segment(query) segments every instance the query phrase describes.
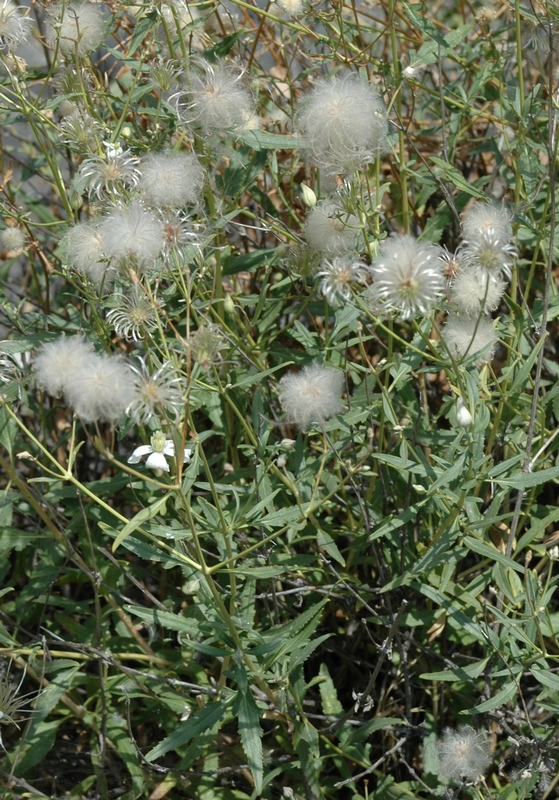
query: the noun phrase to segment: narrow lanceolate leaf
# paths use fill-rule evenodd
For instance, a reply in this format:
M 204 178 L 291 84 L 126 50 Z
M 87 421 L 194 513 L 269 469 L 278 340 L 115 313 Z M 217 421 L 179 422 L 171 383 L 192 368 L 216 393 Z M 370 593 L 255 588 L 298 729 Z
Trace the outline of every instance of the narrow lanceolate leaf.
M 243 667 L 239 666 L 235 671 L 239 690 L 233 711 L 237 714 L 238 722 L 238 728 L 242 746 L 248 761 L 255 784 L 255 791 L 258 796 L 262 792 L 263 776 L 263 764 L 262 731 L 260 725 L 260 712 L 252 694 L 247 675 Z
M 558 466 L 536 472 L 526 473 L 522 472 L 507 478 L 497 478 L 495 481 L 498 485 L 522 490 L 534 487 L 555 479 L 559 478 L 559 467 Z
M 227 704 L 222 702 L 212 702 L 200 710 L 157 745 L 149 751 L 145 757 L 146 761 L 151 763 L 167 753 L 187 743 L 197 736 L 216 725 L 224 716 Z
M 143 523 L 152 519 L 160 513 L 164 513 L 168 495 L 165 495 L 158 500 L 136 514 L 134 518 L 127 523 L 117 536 L 112 547 L 114 553 L 121 543 Z
M 517 686 L 515 682 L 511 681 L 493 697 L 488 700 L 481 703 L 472 710 L 464 713 L 482 714 L 493 710 L 502 706 L 515 696 L 517 690 Z

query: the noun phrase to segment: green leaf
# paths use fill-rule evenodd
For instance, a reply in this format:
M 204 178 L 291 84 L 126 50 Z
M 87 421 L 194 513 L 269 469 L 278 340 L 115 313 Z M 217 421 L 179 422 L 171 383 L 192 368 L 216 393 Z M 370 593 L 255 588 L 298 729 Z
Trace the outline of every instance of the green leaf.
M 307 143 L 302 137 L 272 134 L 261 131 L 248 131 L 243 133 L 238 137 L 240 141 L 254 149 L 261 150 L 265 149 L 270 150 L 304 148 L 308 147 Z
M 481 555 L 499 563 L 506 567 L 517 571 L 524 574 L 524 567 L 504 555 L 493 545 L 466 535 L 463 540 L 464 544 L 471 550 Z
M 233 710 L 237 715 L 239 732 L 242 746 L 248 761 L 255 784 L 255 791 L 258 795 L 262 792 L 263 770 L 262 730 L 260 726 L 260 712 L 253 696 L 244 667 L 238 665 L 235 672 L 239 690 Z
M 486 196 L 483 192 L 467 182 L 460 172 L 454 167 L 439 157 L 431 156 L 430 159 L 443 173 L 443 177 L 451 183 L 458 189 L 476 198 L 485 200 Z
M 522 490 L 534 487 L 559 478 L 559 466 L 541 470 L 537 472 L 526 473 L 522 472 L 509 478 L 496 479 L 497 484 L 504 487 L 510 487 Z
M 177 728 L 176 730 L 148 752 L 145 758 L 150 764 L 171 750 L 175 750 L 188 742 L 192 739 L 218 724 L 222 719 L 227 709 L 228 702 L 216 702 L 210 703 Z
M 465 710 L 459 713 L 466 714 L 464 715 L 485 713 L 500 707 L 514 697 L 517 692 L 517 686 L 515 682 L 511 682 L 498 692 L 495 696 L 484 702 L 476 706 L 471 710 Z
M 489 657 L 463 667 L 458 667 L 438 672 L 428 673 L 424 673 L 419 676 L 421 679 L 433 681 L 447 681 L 451 682 L 458 681 L 469 681 L 479 677 L 484 671 L 490 659 Z
M 542 685 L 554 691 L 559 692 L 559 676 L 551 671 L 534 666 L 529 670 L 538 681 Z
M 156 501 L 136 514 L 134 518 L 128 522 L 120 532 L 113 543 L 111 551 L 115 552 L 121 543 L 143 523 L 152 519 L 160 513 L 164 513 L 166 504 L 170 496 L 166 494 Z

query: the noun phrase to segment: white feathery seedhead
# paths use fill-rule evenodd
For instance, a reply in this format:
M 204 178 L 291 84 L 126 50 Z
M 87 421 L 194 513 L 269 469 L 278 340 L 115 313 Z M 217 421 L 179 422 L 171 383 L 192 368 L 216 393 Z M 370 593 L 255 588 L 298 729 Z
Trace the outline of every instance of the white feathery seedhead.
M 386 109 L 380 95 L 375 87 L 362 81 L 354 72 L 341 76 L 318 80 L 316 84 L 302 100 L 296 116 L 296 126 L 307 142 L 313 161 L 330 174 L 347 174 L 373 161 L 387 149 L 387 126 Z
M 33 361 L 33 369 L 37 385 L 54 397 L 59 397 L 64 393 L 77 371 L 95 355 L 93 345 L 82 336 L 62 336 L 58 339 L 41 345 Z
M 205 133 L 216 133 L 222 131 L 238 131 L 247 129 L 247 121 L 252 119 L 255 114 L 253 97 L 243 85 L 243 71 L 231 65 L 224 63 L 211 64 L 203 59 L 199 59 L 194 62 L 194 68 L 185 75 L 185 89 L 174 96 L 179 114 L 187 123 L 197 123 Z
M 125 412 L 137 423 L 144 425 L 155 415 L 177 419 L 184 408 L 186 387 L 185 380 L 168 362 L 163 364 L 154 373 L 150 372 L 144 360 L 140 358 L 136 365 L 131 364 L 130 369 L 133 375 L 134 388 L 132 397 Z
M 65 55 L 76 54 L 82 57 L 96 49 L 101 43 L 105 35 L 106 26 L 103 14 L 99 6 L 86 2 L 77 2 L 67 4 L 57 5 L 49 9 L 49 17 L 47 29 L 47 43 L 54 49 L 58 38 L 60 51 Z
M 92 221 L 75 224 L 66 234 L 62 243 L 62 248 L 68 263 L 81 274 L 88 277 L 95 286 L 103 285 L 108 286 L 113 282 L 114 270 L 109 268 L 102 249 L 102 239 L 98 224 Z
M 147 210 L 138 201 L 123 207 L 106 216 L 100 221 L 98 229 L 101 237 L 101 249 L 108 258 L 113 259 L 120 266 L 124 266 L 128 262 L 140 269 L 145 269 L 153 266 L 167 244 L 167 240 L 164 223 L 153 213 Z
M 26 242 L 26 236 L 24 230 L 17 226 L 13 226 L 7 227 L 0 232 L 0 248 L 11 252 L 20 253 L 23 249 Z
M 199 199 L 204 180 L 204 170 L 197 157 L 191 153 L 180 154 L 170 152 L 158 154 L 152 154 L 142 159 L 139 187 L 144 193 L 146 200 L 156 206 L 168 206 L 174 208 L 180 208 L 188 204 L 196 203 Z
M 402 319 L 414 318 L 420 315 L 429 313 L 432 307 L 443 293 L 445 282 L 443 270 L 444 264 L 440 257 L 440 249 L 429 243 L 420 242 L 410 235 L 394 234 L 390 238 L 383 241 L 370 269 L 374 279 L 373 288 L 374 297 L 384 303 L 388 310 L 395 310 Z
M 1 0 L 0 5 L 0 50 L 5 50 L 12 51 L 26 42 L 31 32 L 31 21 L 28 17 L 24 16 L 24 11 L 17 6 L 12 0 Z
M 455 730 L 449 728 L 445 729 L 441 738 L 436 742 L 435 751 L 438 764 L 439 776 L 446 782 L 452 780 L 462 780 L 479 781 L 485 773 L 491 762 L 488 739 L 485 733 L 476 731 L 470 726 L 464 725 Z
M 94 354 L 88 358 L 69 376 L 64 389 L 64 397 L 68 403 L 85 422 L 105 422 L 116 423 L 123 414 L 132 400 L 134 391 L 134 381 L 125 359 L 121 355 Z
M 456 314 L 449 316 L 441 334 L 442 338 L 453 357 L 460 361 L 467 358 L 478 355 L 474 363 L 478 366 L 491 361 L 494 355 L 498 339 L 494 329 L 493 321 L 486 317 L 472 318 Z
M 503 273 L 510 278 L 511 270 L 517 255 L 517 251 L 513 241 L 512 216 L 505 207 L 478 201 L 470 206 L 462 216 L 462 227 L 463 239 L 458 252 L 460 262 L 468 269 L 474 269 L 484 274 L 496 277 Z
M 121 293 L 114 295 L 119 304 L 107 313 L 106 320 L 114 329 L 116 334 L 122 338 L 134 341 L 141 341 L 146 333 L 157 326 L 156 311 L 136 282 L 128 296 Z
M 303 12 L 304 6 L 303 0 L 276 0 L 278 6 L 287 14 L 291 16 L 295 17 L 299 15 Z
M 103 142 L 106 152 L 104 156 L 98 156 L 92 155 L 83 161 L 79 170 L 79 178 L 91 197 L 94 195 L 99 199 L 108 194 L 117 197 L 121 194 L 124 187 L 135 187 L 140 177 L 140 172 L 138 168 L 139 159 L 133 156 L 129 149 L 123 150 L 120 146 L 110 142 Z
M 352 295 L 352 287 L 356 284 L 366 286 L 371 275 L 370 268 L 363 262 L 349 256 L 337 256 L 323 261 L 320 270 L 316 273 L 316 277 L 320 278 L 319 291 L 332 307 L 337 307 L 344 301 L 348 301 Z
M 323 424 L 325 421 L 343 410 L 341 399 L 344 378 L 342 373 L 334 368 L 326 367 L 314 363 L 304 367 L 299 373 L 291 372 L 282 377 L 279 383 L 279 401 L 287 417 L 287 422 L 294 423 L 303 430 L 307 429 L 311 423 Z
M 356 244 L 359 231 L 359 220 L 355 215 L 348 213 L 338 199 L 332 198 L 319 201 L 309 212 L 305 226 L 305 237 L 311 249 L 329 255 L 341 255 L 354 249 Z
M 458 273 L 451 286 L 451 296 L 460 313 L 470 317 L 479 317 L 497 309 L 506 287 L 506 283 L 497 276 L 494 277 L 478 271 L 465 268 Z

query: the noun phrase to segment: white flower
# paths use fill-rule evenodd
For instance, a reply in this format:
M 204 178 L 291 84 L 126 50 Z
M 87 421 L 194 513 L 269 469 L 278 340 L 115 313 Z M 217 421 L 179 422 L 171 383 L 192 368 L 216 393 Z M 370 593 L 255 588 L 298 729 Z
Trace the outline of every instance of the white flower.
M 449 315 L 446 323 L 441 332 L 441 336 L 454 358 L 461 360 L 477 355 L 474 363 L 478 366 L 490 361 L 493 357 L 498 339 L 494 329 L 493 321 L 487 317 L 473 318 L 457 315 Z
M 141 160 L 141 178 L 138 187 L 143 190 L 146 200 L 157 206 L 169 206 L 175 208 L 180 208 L 187 204 L 191 204 L 198 201 L 204 180 L 204 170 L 197 157 L 191 153 L 169 153 L 152 154 Z
M 159 469 L 166 472 L 170 472 L 170 468 L 165 456 L 175 458 L 175 446 L 173 440 L 168 440 L 162 432 L 158 431 L 150 437 L 150 445 L 143 445 L 136 448 L 128 459 L 127 463 L 132 464 L 137 464 L 144 456 L 149 455 L 145 463 L 147 467 L 154 469 Z M 183 463 L 189 463 L 192 456 L 192 449 L 185 448 L 183 454 Z
M 322 252 L 329 255 L 341 255 L 350 251 L 355 247 L 359 230 L 359 221 L 356 216 L 347 212 L 339 199 L 333 198 L 319 201 L 310 211 L 307 217 L 305 228 L 305 237 L 312 251 Z
M 479 781 L 491 763 L 488 738 L 484 733 L 475 731 L 471 726 L 461 726 L 456 730 L 446 728 L 441 738 L 436 742 L 435 749 L 440 777 L 445 781 L 454 780 L 465 780 Z
M 383 241 L 378 254 L 370 268 L 374 278 L 374 297 L 381 300 L 389 307 L 398 311 L 402 319 L 414 318 L 422 314 L 427 314 L 444 290 L 443 264 L 439 248 L 429 243 L 419 242 L 410 235 L 393 234 L 390 238 Z
M 103 142 L 106 152 L 105 156 L 91 156 L 82 162 L 79 171 L 79 179 L 87 190 L 90 196 L 95 195 L 99 200 L 106 194 L 117 196 L 122 193 L 123 187 L 135 187 L 140 177 L 140 172 L 138 168 L 139 159 L 133 156 L 129 150 L 123 150 L 120 146 L 110 142 Z
M 296 117 L 296 127 L 306 140 L 314 162 L 331 174 L 352 172 L 375 159 L 387 149 L 387 129 L 386 110 L 380 95 L 375 87 L 362 81 L 354 72 L 341 76 L 319 80 L 302 101 Z
M 313 208 L 317 203 L 317 197 L 315 192 L 306 184 L 302 182 L 301 187 L 301 196 L 304 203 L 308 208 Z
M 316 277 L 320 278 L 319 291 L 332 306 L 336 307 L 340 305 L 342 301 L 348 301 L 352 295 L 352 284 L 366 285 L 370 274 L 370 268 L 364 263 L 349 256 L 339 256 L 328 260 L 324 260 L 319 271 L 316 273 Z
M 138 268 L 147 268 L 153 266 L 165 247 L 167 240 L 164 224 L 155 214 L 147 210 L 137 201 L 128 206 L 118 209 L 113 213 L 106 216 L 100 221 L 98 230 L 101 236 L 101 249 L 107 257 L 114 259 L 118 266 L 123 266 L 130 262 Z
M 105 21 L 101 9 L 96 5 L 86 2 L 80 3 L 76 2 L 56 6 L 49 10 L 49 20 L 47 28 L 47 43 L 54 48 L 58 38 L 60 51 L 65 55 L 76 54 L 83 57 L 97 48 L 103 40 L 105 33 Z
M 487 314 L 497 308 L 504 293 L 506 286 L 505 282 L 497 276 L 492 276 L 466 267 L 458 273 L 451 286 L 451 298 L 458 307 L 459 312 L 471 317 L 477 317 L 481 314 Z
M 510 278 L 511 270 L 517 255 L 517 251 L 513 241 L 512 220 L 511 215 L 505 207 L 483 202 L 476 202 L 467 209 L 462 218 L 463 239 L 458 252 L 459 258 L 464 267 L 476 270 L 486 275 L 498 278 L 501 272 Z
M 6 49 L 11 51 L 26 42 L 31 32 L 31 21 L 28 17 L 24 16 L 24 11 L 17 6 L 10 0 L 3 0 L 0 3 L 0 50 Z
M 194 68 L 185 77 L 186 88 L 174 96 L 180 116 L 188 123 L 197 122 L 205 133 L 213 133 L 230 130 L 247 130 L 247 121 L 254 116 L 254 101 L 248 90 L 243 87 L 242 82 L 243 74 L 241 70 L 224 63 L 211 64 L 203 59 L 198 59 Z
M 320 424 L 343 410 L 341 399 L 344 378 L 341 371 L 314 363 L 305 367 L 298 373 L 291 372 L 283 376 L 279 382 L 279 401 L 288 418 L 288 422 L 297 424 L 302 430 L 306 430 L 311 423 L 315 422 Z

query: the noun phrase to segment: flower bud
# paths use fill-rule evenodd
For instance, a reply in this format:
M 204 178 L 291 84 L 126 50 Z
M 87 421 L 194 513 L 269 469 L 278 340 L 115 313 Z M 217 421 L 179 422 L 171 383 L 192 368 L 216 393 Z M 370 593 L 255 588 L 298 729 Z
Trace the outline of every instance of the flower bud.
M 304 182 L 301 185 L 301 193 L 302 199 L 304 203 L 307 207 L 311 208 L 315 206 L 317 202 L 317 197 L 314 191 L 308 186 Z
M 457 401 L 457 409 L 456 416 L 458 425 L 462 427 L 466 428 L 470 427 L 473 421 L 472 415 L 465 405 L 463 400 L 460 396 Z

